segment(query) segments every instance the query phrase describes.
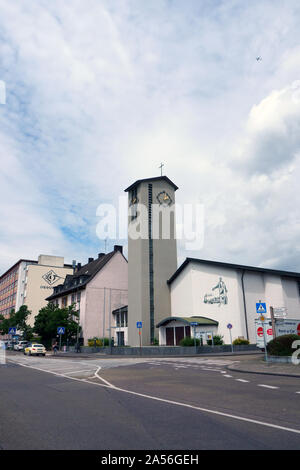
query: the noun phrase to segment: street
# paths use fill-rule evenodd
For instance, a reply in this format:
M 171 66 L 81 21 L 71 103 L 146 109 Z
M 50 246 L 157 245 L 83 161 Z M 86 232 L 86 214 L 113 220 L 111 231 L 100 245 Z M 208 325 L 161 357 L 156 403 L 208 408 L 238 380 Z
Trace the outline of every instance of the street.
M 7 365 L 0 365 L 0 449 L 94 449 L 98 450 L 165 449 L 199 450 L 208 449 L 300 449 L 300 422 L 299 418 L 300 384 L 299 378 L 250 374 L 231 371 L 226 368 L 237 361 L 248 361 L 244 356 L 219 357 L 161 358 L 85 358 L 26 357 L 21 354 L 13 353 L 7 355 Z

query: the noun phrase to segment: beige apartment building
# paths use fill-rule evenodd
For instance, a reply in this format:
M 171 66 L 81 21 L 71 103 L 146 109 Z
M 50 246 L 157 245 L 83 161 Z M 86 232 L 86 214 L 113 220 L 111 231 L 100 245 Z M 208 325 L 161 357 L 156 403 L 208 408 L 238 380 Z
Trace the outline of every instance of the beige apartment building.
M 21 259 L 0 276 L 0 314 L 7 318 L 13 310 L 17 311 L 22 305 L 27 305 L 29 310 L 32 312 L 28 322 L 32 327 L 34 324 L 34 319 L 41 308 L 47 305 L 46 297 L 52 294 L 54 287 L 64 281 L 65 277 L 69 274 L 73 274 L 73 265 L 65 264 L 63 257 L 47 255 L 40 255 L 37 261 L 31 260 Z

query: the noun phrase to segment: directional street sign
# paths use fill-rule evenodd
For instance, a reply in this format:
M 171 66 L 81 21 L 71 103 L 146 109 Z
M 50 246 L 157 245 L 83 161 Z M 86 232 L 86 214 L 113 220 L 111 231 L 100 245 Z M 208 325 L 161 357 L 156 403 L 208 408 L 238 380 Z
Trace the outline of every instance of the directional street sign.
M 256 313 L 261 314 L 267 313 L 266 304 L 266 303 L 261 302 L 257 302 L 256 305 Z
M 283 318 L 287 316 L 287 311 L 286 307 L 274 307 L 273 309 L 274 317 L 277 318 Z
M 57 334 L 61 335 L 65 334 L 65 327 L 58 327 L 57 330 Z
M 139 321 L 136 323 L 136 327 L 138 328 L 142 328 L 142 323 L 143 322 Z
M 16 327 L 10 327 L 8 333 L 14 335 L 16 334 Z

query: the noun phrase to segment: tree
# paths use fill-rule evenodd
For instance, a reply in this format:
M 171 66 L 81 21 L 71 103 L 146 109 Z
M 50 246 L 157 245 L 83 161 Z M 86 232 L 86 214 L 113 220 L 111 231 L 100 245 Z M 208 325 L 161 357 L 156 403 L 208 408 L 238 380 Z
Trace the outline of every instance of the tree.
M 16 312 L 12 309 L 11 313 L 9 318 L 3 318 L 5 317 L 0 318 L 1 323 L 0 324 L 0 334 L 8 334 L 10 327 L 15 327 L 25 340 L 29 340 L 32 338 L 33 330 L 27 323 L 27 319 L 31 312 L 26 305 L 22 305 L 18 311 Z
M 73 305 L 65 308 L 60 308 L 50 303 L 47 306 L 40 309 L 39 314 L 35 317 L 34 332 L 36 333 L 42 338 L 42 342 L 49 346 L 53 338 L 56 338 L 57 334 L 57 327 L 65 327 L 65 332 L 63 339 L 66 340 L 71 341 L 75 339 L 77 334 L 77 329 L 80 333 L 81 328 L 78 325 L 78 312 L 75 310 Z

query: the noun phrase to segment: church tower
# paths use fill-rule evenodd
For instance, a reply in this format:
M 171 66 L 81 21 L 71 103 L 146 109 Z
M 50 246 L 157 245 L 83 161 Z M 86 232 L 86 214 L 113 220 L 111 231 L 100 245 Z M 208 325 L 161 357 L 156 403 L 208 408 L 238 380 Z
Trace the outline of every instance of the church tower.
M 125 190 L 128 194 L 128 332 L 128 342 L 130 346 L 139 346 L 140 342 L 144 346 L 151 345 L 158 336 L 155 326 L 163 319 L 171 315 L 170 293 L 167 281 L 177 269 L 177 251 L 175 227 L 175 192 L 178 188 L 170 179 L 165 176 L 138 180 Z M 136 322 L 142 322 L 141 337 Z

